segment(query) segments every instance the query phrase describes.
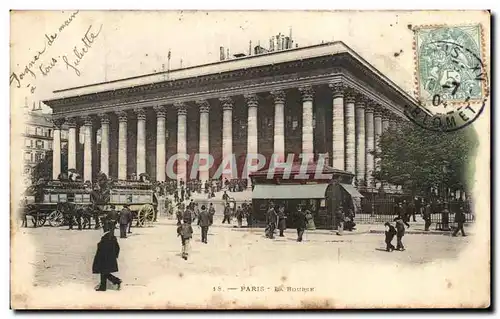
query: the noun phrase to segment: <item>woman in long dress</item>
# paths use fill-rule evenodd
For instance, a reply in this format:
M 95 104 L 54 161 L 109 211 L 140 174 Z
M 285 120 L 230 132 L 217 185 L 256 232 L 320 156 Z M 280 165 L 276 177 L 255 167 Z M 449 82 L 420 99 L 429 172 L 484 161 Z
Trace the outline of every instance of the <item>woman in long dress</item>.
M 316 229 L 313 215 L 312 214 L 309 209 L 308 211 L 307 209 L 306 213 L 306 217 L 305 215 L 307 222 L 307 230 L 314 230 Z

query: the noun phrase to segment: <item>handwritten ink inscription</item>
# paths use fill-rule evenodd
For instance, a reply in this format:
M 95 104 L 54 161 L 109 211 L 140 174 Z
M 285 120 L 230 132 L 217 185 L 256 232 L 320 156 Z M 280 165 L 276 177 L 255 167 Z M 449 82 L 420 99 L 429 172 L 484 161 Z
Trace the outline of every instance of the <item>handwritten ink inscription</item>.
M 51 56 L 47 57 L 49 47 L 53 46 L 56 41 L 60 38 L 62 32 L 71 25 L 72 21 L 77 17 L 79 10 L 69 16 L 59 27 L 56 32 L 44 34 L 44 45 L 42 49 L 36 50 L 36 53 L 30 61 L 24 65 L 23 71 L 13 71 L 10 75 L 10 85 L 14 84 L 16 88 L 28 88 L 32 95 L 36 90 L 36 86 L 32 83 L 38 78 L 48 77 L 51 73 L 53 69 L 59 65 L 65 66 L 66 70 L 72 70 L 78 77 L 82 74 L 78 67 L 83 59 L 91 49 L 95 41 L 101 32 L 103 25 L 98 28 L 89 25 L 79 43 L 73 46 L 73 50 L 71 53 Z
M 91 30 L 93 25 L 90 25 L 85 34 L 83 38 L 81 39 L 83 44 L 79 46 L 75 46 L 73 50 L 73 57 L 68 58 L 65 54 L 62 57 L 67 69 L 72 69 L 78 77 L 81 75 L 80 71 L 77 67 L 81 61 L 88 52 L 92 47 L 92 45 L 99 35 L 102 29 L 102 24 L 96 33 Z

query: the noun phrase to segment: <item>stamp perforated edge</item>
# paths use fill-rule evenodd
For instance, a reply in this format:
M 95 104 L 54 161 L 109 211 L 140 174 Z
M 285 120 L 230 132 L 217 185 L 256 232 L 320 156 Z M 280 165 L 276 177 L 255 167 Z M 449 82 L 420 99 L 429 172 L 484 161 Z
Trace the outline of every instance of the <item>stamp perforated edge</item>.
M 410 27 L 413 34 L 413 40 L 412 45 L 414 56 L 414 81 L 415 89 L 414 94 L 415 98 L 419 104 L 424 105 L 422 100 L 420 98 L 420 85 L 418 73 L 419 65 L 418 61 L 417 46 L 417 31 L 421 29 L 433 29 L 446 27 L 448 28 L 459 27 L 463 27 L 478 26 L 480 35 L 480 42 L 479 46 L 480 48 L 481 60 L 486 81 L 484 81 L 481 87 L 483 98 L 479 99 L 470 100 L 466 103 L 480 103 L 484 102 L 489 95 L 489 84 L 488 65 L 484 58 L 486 54 L 485 40 L 484 35 L 484 26 L 480 23 L 475 24 L 450 25 L 444 24 L 431 24 L 415 26 Z M 447 104 L 452 106 L 455 105 L 460 105 L 465 102 L 451 101 L 447 101 Z

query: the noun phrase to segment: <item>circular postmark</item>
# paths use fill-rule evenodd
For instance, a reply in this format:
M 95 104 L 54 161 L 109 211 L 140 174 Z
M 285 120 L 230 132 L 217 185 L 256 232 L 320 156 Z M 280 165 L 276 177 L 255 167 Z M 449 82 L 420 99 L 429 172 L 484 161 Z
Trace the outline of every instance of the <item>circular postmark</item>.
M 480 26 L 444 27 L 429 29 L 419 29 L 415 31 L 416 39 L 416 54 L 417 68 L 416 72 L 419 98 L 419 105 L 406 106 L 405 113 L 410 120 L 421 127 L 435 131 L 454 131 L 469 125 L 477 119 L 485 107 L 489 92 L 486 68 L 481 57 L 482 35 Z

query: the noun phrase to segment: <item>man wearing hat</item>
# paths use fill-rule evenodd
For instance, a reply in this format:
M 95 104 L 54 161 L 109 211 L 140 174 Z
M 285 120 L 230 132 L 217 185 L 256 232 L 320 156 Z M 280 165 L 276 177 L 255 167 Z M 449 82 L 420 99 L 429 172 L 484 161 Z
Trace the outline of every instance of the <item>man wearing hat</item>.
M 96 291 L 106 291 L 107 280 L 111 281 L 111 282 L 116 285 L 119 291 L 122 281 L 123 280 L 111 274 L 118 271 L 118 264 L 117 260 L 120 252 L 120 248 L 116 238 L 111 232 L 105 232 L 98 244 L 92 267 L 92 273 L 96 274 L 100 274 L 100 285 L 96 289 Z
M 131 221 L 132 216 L 127 204 L 125 204 L 122 209 L 120 213 L 119 219 L 120 229 L 120 238 L 126 238 L 127 231 L 127 227 Z

